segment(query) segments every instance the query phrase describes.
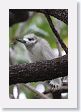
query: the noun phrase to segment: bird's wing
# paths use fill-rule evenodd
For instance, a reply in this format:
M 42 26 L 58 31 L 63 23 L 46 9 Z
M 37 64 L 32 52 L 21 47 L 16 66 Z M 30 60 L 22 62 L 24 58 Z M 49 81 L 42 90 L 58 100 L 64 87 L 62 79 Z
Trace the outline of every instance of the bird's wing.
M 42 45 L 42 55 L 43 55 L 43 57 L 45 57 L 46 60 L 51 60 L 51 59 L 54 59 L 55 56 L 54 56 L 54 53 L 51 47 L 50 47 L 50 45 L 48 44 L 48 42 L 46 42 L 46 44 L 43 44 L 43 42 L 42 43 L 43 45 Z M 45 43 L 45 42 L 44 42 Z

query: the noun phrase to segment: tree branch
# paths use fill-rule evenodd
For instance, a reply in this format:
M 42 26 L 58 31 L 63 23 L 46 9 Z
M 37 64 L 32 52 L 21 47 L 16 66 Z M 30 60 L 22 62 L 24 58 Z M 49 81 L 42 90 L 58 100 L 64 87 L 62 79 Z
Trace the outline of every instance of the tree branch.
M 53 24 L 51 19 L 49 15 L 47 14 L 45 14 L 46 17 L 48 21 L 50 26 L 56 37 L 61 46 L 64 50 L 66 53 L 67 55 L 68 53 L 68 49 L 64 43 L 62 39 L 61 39 L 59 34 L 55 28 L 54 24 Z
M 9 12 L 9 26 L 12 26 L 13 24 L 26 21 L 29 17 L 29 11 L 38 12 L 45 14 L 46 14 L 46 10 L 48 13 L 48 15 L 50 15 L 62 21 L 66 24 L 68 24 L 68 9 L 10 9 Z
M 35 89 L 35 88 L 28 84 L 23 84 L 24 86 L 39 96 L 43 99 L 49 99 L 49 97 L 48 97 L 42 93 L 41 93 Z
M 28 9 L 28 11 L 32 11 L 39 12 L 44 14 L 47 14 L 56 18 L 62 21 L 66 24 L 68 24 L 68 9 Z M 46 13 L 46 12 L 47 12 L 48 13 Z
M 40 62 L 32 63 L 24 64 L 14 65 L 10 65 L 9 70 L 9 84 L 12 85 L 10 84 L 23 83 L 33 82 L 42 81 L 54 79 L 59 77 L 63 77 L 68 75 L 68 55 L 66 55 L 52 60 L 48 60 Z

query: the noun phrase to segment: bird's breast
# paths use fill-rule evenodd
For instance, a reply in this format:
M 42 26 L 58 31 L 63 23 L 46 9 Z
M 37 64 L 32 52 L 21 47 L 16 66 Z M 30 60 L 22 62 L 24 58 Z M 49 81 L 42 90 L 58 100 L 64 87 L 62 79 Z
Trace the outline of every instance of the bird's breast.
M 31 50 L 30 52 L 29 50 L 29 56 L 31 60 L 31 62 L 33 62 L 45 60 L 45 58 L 42 53 L 42 51 L 40 47 L 36 46 L 37 47 L 33 47 Z

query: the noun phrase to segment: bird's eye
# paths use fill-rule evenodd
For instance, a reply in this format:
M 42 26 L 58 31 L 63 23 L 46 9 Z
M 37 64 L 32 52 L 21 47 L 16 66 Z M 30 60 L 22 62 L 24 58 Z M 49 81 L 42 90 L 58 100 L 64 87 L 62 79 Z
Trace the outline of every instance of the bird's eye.
M 29 42 L 30 41 L 34 40 L 34 38 L 28 38 Z

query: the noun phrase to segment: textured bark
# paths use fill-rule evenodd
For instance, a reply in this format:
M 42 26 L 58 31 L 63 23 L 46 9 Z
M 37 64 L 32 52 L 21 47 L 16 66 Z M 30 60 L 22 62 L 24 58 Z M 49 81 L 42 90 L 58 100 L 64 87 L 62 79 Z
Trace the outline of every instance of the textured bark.
M 64 55 L 66 56 L 62 56 L 62 57 L 51 60 L 48 60 L 40 62 L 26 64 L 12 65 L 9 67 L 9 84 L 12 85 L 10 84 L 23 83 L 33 82 L 42 81 L 54 79 L 60 77 L 67 76 L 68 74 L 68 55 Z
M 56 18 L 62 21 L 66 24 L 68 24 L 68 9 L 29 9 L 29 11 L 33 11 L 42 13 L 46 14 L 47 12 L 47 14 Z
M 28 12 L 30 11 L 43 13 L 43 14 L 47 13 L 47 14 L 52 16 L 62 21 L 66 24 L 68 24 L 68 9 L 10 9 L 9 12 L 9 26 L 12 26 L 13 24 L 26 21 L 29 17 L 29 13 Z

